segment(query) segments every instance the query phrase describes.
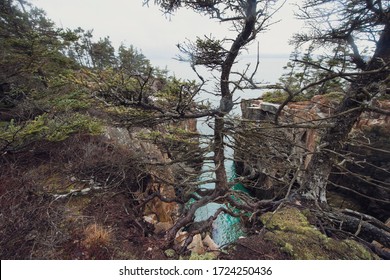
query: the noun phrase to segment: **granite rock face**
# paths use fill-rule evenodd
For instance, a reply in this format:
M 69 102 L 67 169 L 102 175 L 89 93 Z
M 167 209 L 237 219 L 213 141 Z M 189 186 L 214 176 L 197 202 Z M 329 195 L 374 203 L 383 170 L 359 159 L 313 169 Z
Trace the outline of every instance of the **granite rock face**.
M 282 129 L 269 131 L 263 135 L 259 135 L 256 143 L 252 144 L 243 141 L 237 145 L 253 146 L 253 153 L 243 153 L 238 148 L 235 152 L 236 164 L 236 172 L 240 175 L 252 175 L 256 180 L 253 190 L 254 194 L 261 198 L 271 198 L 278 194 L 283 186 L 292 178 L 294 170 L 300 165 L 302 170 L 308 165 L 320 142 L 321 135 L 326 125 L 333 125 L 331 117 L 340 100 L 340 96 L 333 94 L 314 96 L 310 101 L 291 102 L 284 107 L 278 118 L 279 122 L 283 124 L 300 124 L 300 127 L 288 126 Z M 381 200 L 389 199 L 390 165 L 390 116 L 372 111 L 368 111 L 363 113 L 351 131 L 343 153 L 348 155 L 351 160 L 339 163 L 330 176 L 329 197 L 333 197 L 332 193 L 337 195 L 339 199 L 333 206 L 342 207 L 354 205 L 357 210 L 361 207 L 384 221 L 390 216 L 390 206 Z M 279 104 L 268 103 L 259 99 L 241 102 L 242 115 L 244 119 L 255 120 L 265 125 L 275 119 L 275 113 L 279 108 Z M 390 111 L 390 100 L 381 100 L 371 104 L 382 110 Z M 367 197 L 374 197 L 373 201 Z M 301 177 L 298 175 L 298 184 Z M 329 204 L 333 203 L 331 198 Z

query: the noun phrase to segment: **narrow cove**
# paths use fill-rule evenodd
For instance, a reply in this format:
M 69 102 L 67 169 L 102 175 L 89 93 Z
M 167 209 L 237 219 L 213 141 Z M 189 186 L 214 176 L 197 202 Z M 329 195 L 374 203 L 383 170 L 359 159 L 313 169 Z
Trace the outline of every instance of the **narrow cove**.
M 238 239 L 240 236 L 244 236 L 245 234 L 240 223 L 240 219 L 224 213 L 221 213 L 212 225 L 211 236 L 212 238 L 218 246 L 222 247 L 231 243 Z M 220 207 L 226 208 L 226 206 L 222 204 L 212 202 L 198 209 L 195 214 L 194 222 L 199 222 L 204 221 L 215 214 Z M 215 165 L 211 162 L 204 161 L 202 168 L 203 173 L 199 178 L 200 182 L 209 180 L 214 178 L 213 169 Z M 204 120 L 198 120 L 198 129 L 199 133 L 208 135 L 213 131 Z M 225 164 L 229 169 L 227 172 L 227 176 L 232 180 L 235 176 L 234 162 L 231 159 L 225 160 Z M 214 183 L 204 183 L 199 186 L 200 189 L 214 189 L 215 185 Z M 234 190 L 240 191 L 248 193 L 248 192 L 242 184 L 237 184 L 233 186 Z M 228 158 L 233 155 L 233 149 L 225 147 L 225 152 Z M 202 143 L 199 145 L 207 145 L 206 143 Z M 205 155 L 208 156 L 212 155 L 212 153 Z

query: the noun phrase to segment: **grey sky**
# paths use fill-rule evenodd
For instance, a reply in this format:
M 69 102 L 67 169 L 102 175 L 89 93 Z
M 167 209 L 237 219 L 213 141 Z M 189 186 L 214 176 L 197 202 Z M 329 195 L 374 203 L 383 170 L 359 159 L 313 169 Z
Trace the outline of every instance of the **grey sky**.
M 171 60 L 178 52 L 176 44 L 195 37 L 212 34 L 222 38 L 226 32 L 226 26 L 188 10 L 181 10 L 169 19 L 164 16 L 157 6 L 152 5 L 148 7 L 142 6 L 142 0 L 29 0 L 36 6 L 45 10 L 50 18 L 60 27 L 69 28 L 81 27 L 86 30 L 93 29 L 96 38 L 108 36 L 116 47 L 123 43 L 127 46 L 131 44 L 142 51 L 152 64 L 161 67 L 176 68 L 177 62 Z M 261 34 L 259 38 L 261 55 L 273 55 L 288 54 L 293 50 L 287 42 L 294 32 L 300 29 L 300 22 L 294 20 L 292 4 L 298 1 L 288 1 L 276 15 L 274 20 L 282 20 L 271 27 L 270 31 Z

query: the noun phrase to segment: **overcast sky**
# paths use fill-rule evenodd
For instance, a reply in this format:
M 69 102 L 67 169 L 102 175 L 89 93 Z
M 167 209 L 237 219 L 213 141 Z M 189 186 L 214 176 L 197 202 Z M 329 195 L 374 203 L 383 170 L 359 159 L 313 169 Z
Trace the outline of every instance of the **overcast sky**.
M 178 54 L 176 44 L 198 36 L 214 34 L 218 37 L 223 37 L 226 32 L 226 27 L 215 21 L 209 20 L 205 17 L 188 10 L 181 10 L 168 19 L 154 4 L 147 7 L 142 5 L 143 0 L 29 0 L 32 4 L 45 10 L 49 18 L 53 20 L 59 27 L 72 28 L 81 27 L 86 30 L 93 29 L 95 38 L 109 36 L 113 44 L 117 47 L 122 43 L 126 45 L 133 45 L 140 50 L 151 60 L 153 65 L 162 67 L 166 66 L 174 68 L 177 63 L 171 60 Z M 275 21 L 280 19 L 280 22 L 272 26 L 270 30 L 259 37 L 261 54 L 274 56 L 282 54 L 287 55 L 291 52 L 292 47 L 288 45 L 288 40 L 294 32 L 300 29 L 300 22 L 294 19 L 293 12 L 295 0 L 289 0 L 275 17 Z

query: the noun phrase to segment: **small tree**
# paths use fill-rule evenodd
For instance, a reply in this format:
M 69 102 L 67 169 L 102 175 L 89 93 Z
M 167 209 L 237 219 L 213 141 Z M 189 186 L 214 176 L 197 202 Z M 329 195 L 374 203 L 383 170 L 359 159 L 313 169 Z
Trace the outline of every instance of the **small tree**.
M 70 62 L 61 52 L 65 47 L 66 43 L 74 39 L 71 33 L 56 29 L 53 22 L 46 18 L 45 11 L 32 7 L 24 1 L 14 1 L 0 0 L 0 19 L 1 23 L 0 28 L 0 86 L 14 84 L 14 86 L 25 83 L 22 87 L 26 88 L 30 84 L 39 83 L 47 88 L 47 79 L 46 72 L 60 72 L 61 68 L 58 64 L 69 64 Z
M 26 147 L 29 143 L 19 143 L 30 126 L 24 122 L 29 120 L 33 123 L 39 124 L 37 116 L 44 113 L 45 109 L 36 102 L 37 96 L 41 97 L 51 90 L 49 84 L 53 77 L 57 77 L 73 66 L 73 62 L 63 54 L 68 44 L 76 39 L 73 33 L 55 28 L 54 23 L 48 19 L 43 11 L 32 6 L 25 1 L 1 0 L 0 7 L 0 118 L 7 123 L 1 127 L 0 136 L 0 153 L 12 152 Z
M 258 1 L 254 0 L 236 1 L 224 0 L 208 1 L 185 1 L 157 0 L 153 2 L 158 5 L 167 13 L 172 13 L 181 8 L 188 8 L 225 24 L 235 32 L 231 39 L 219 39 L 212 36 L 199 37 L 193 42 L 189 41 L 178 46 L 182 54 L 179 59 L 189 62 L 192 68 L 197 74 L 202 84 L 206 83 L 206 78 L 199 74 L 198 68 L 204 67 L 210 71 L 218 84 L 214 93 L 219 99 L 219 107 L 207 112 L 202 115 L 213 117 L 213 129 L 214 133 L 211 146 L 212 147 L 215 178 L 215 188 L 210 192 L 200 195 L 185 214 L 167 234 L 171 240 L 179 229 L 192 221 L 196 210 L 200 207 L 211 202 L 225 202 L 229 201 L 234 204 L 238 204 L 229 195 L 232 190 L 227 176 L 225 162 L 226 157 L 225 152 L 227 145 L 226 139 L 228 132 L 228 126 L 232 123 L 228 119 L 234 104 L 234 94 L 246 86 L 248 80 L 255 75 L 257 68 L 256 64 L 253 73 L 249 73 L 250 68 L 249 64 L 243 71 L 237 71 L 234 67 L 241 52 L 257 39 L 258 34 L 266 29 L 270 23 L 269 21 L 274 11 L 273 7 L 276 1 Z M 208 227 L 220 212 L 228 212 L 233 215 L 228 209 L 222 208 L 209 220 Z M 251 206 L 242 204 L 238 207 L 254 210 Z M 143 3 L 152 2 L 148 0 Z

